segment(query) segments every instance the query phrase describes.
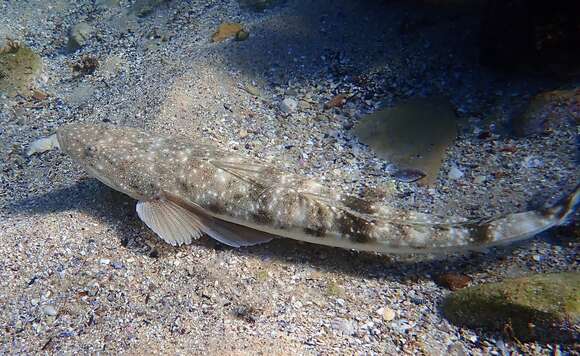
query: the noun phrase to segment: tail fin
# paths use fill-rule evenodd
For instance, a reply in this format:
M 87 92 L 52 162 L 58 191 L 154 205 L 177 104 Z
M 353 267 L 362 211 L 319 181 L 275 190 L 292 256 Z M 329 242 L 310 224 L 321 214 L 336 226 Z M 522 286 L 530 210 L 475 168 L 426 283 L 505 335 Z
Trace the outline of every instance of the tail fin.
M 464 223 L 469 230 L 473 232 L 472 237 L 473 247 L 488 247 L 510 243 L 530 238 L 553 227 L 569 223 L 575 213 L 580 201 L 580 185 L 577 185 L 573 192 L 553 206 L 536 210 L 511 214 L 481 222 L 468 222 Z
M 359 244 L 358 249 L 372 250 L 377 252 L 398 253 L 445 253 L 464 250 L 477 250 L 527 239 L 553 227 L 565 224 L 571 220 L 580 202 L 580 185 L 578 185 L 570 195 L 551 207 L 519 213 L 509 214 L 493 218 L 458 222 L 451 222 L 435 221 L 432 217 L 426 216 L 422 219 L 416 219 L 404 218 L 397 221 L 390 219 L 378 219 L 374 236 L 366 245 Z

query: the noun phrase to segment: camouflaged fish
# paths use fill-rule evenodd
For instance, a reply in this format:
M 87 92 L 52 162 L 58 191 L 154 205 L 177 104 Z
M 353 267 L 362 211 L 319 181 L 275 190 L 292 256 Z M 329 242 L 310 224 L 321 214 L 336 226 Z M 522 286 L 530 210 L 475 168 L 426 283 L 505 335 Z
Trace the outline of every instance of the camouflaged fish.
M 79 163 L 93 176 L 108 186 L 137 200 L 136 210 L 141 220 L 166 242 L 172 245 L 188 244 L 204 234 L 233 247 L 248 246 L 267 242 L 276 236 L 342 248 L 389 253 L 427 253 L 475 249 L 529 238 L 547 229 L 564 223 L 573 214 L 579 199 L 579 188 L 557 205 L 539 210 L 510 214 L 490 219 L 454 222 L 441 217 L 394 209 L 351 196 L 342 196 L 311 180 L 279 170 L 271 166 L 218 149 L 214 146 L 198 144 L 192 139 L 165 137 L 131 128 L 99 124 L 72 124 L 58 129 L 53 136 L 39 140 L 31 146 L 30 154 L 58 147 Z

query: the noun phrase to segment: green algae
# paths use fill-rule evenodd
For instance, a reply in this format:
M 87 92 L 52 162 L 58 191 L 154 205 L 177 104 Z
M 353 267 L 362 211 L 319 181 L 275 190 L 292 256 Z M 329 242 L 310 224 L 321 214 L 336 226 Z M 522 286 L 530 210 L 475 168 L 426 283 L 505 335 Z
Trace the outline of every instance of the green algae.
M 33 82 L 40 73 L 42 68 L 42 61 L 39 55 L 29 48 L 10 42 L 8 46 L 0 49 L 0 92 L 10 96 L 22 95 L 27 96 L 32 94 L 31 90 Z
M 567 342 L 574 340 L 578 335 L 574 328 L 580 321 L 580 273 L 576 272 L 541 274 L 506 280 L 499 283 L 492 283 L 463 289 L 450 295 L 443 303 L 443 312 L 448 319 L 457 324 L 473 328 L 480 328 L 490 331 L 506 331 L 512 336 L 524 341 L 533 340 L 550 342 L 554 341 Z

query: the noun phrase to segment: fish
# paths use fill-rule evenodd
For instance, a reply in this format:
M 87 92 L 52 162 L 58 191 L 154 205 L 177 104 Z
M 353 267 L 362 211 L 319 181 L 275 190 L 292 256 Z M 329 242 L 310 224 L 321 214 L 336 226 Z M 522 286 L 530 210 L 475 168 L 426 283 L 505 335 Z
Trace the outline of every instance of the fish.
M 578 205 L 580 186 L 557 204 L 539 209 L 479 219 L 458 219 L 393 208 L 383 203 L 340 193 L 312 179 L 288 172 L 268 163 L 220 149 L 215 145 L 187 137 L 170 137 L 134 128 L 106 124 L 72 123 L 58 128 L 53 135 L 38 140 L 30 146 L 29 155 L 58 148 L 79 164 L 92 176 L 111 188 L 127 195 L 136 200 L 136 211 L 139 218 L 164 241 L 175 246 L 190 244 L 205 234 L 222 243 L 236 248 L 266 243 L 275 238 L 286 238 L 334 247 L 387 254 L 401 254 L 442 253 L 481 249 L 528 239 L 555 226 L 563 225 L 571 220 Z

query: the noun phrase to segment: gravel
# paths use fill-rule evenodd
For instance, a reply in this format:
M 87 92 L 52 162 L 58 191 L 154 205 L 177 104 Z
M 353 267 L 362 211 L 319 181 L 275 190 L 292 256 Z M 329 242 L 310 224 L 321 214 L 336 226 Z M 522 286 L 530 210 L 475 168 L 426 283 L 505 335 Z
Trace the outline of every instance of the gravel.
M 451 269 L 470 276 L 474 285 L 529 273 L 578 270 L 578 244 L 573 229 L 561 228 L 516 246 L 450 256 L 381 256 L 281 240 L 265 245 L 234 250 L 204 238 L 190 246 L 175 248 L 163 243 L 136 218 L 133 201 L 95 181 L 59 151 L 28 157 L 24 154 L 29 143 L 68 122 L 106 122 L 143 128 L 165 134 L 181 134 L 275 164 L 294 173 L 316 178 L 333 189 L 366 195 L 376 191 L 386 205 L 449 216 L 481 217 L 513 212 L 556 200 L 573 188 L 580 176 L 575 162 L 577 130 L 564 120 L 548 134 L 514 139 L 501 131 L 513 107 L 524 104 L 537 92 L 579 83 L 535 75 L 510 77 L 479 67 L 477 59 L 478 12 L 474 10 L 433 9 L 406 2 L 284 1 L 257 13 L 232 1 L 151 1 L 153 9 L 130 1 L 86 1 L 68 2 L 1 2 L 0 34 L 26 44 L 42 57 L 44 69 L 34 84 L 47 98 L 0 96 L 0 320 L 0 354 L 66 353 L 353 354 L 443 353 L 490 354 L 525 352 L 544 354 L 571 351 L 570 346 L 515 342 L 501 334 L 482 334 L 453 325 L 438 313 L 440 301 L 450 291 L 436 283 L 436 277 Z M 448 95 L 463 125 L 434 186 L 424 186 L 410 179 L 393 181 L 384 162 L 356 140 L 348 128 L 366 114 L 415 96 Z M 244 41 L 209 42 L 212 35 L 223 21 L 240 23 L 252 34 Z M 69 29 L 85 21 L 94 31 L 76 52 L 67 51 Z M 99 63 L 93 73 L 80 74 L 71 68 L 84 56 L 94 56 Z M 349 99 L 336 106 L 324 105 L 340 94 Z M 462 178 L 448 179 L 454 164 L 461 168 Z M 413 24 L 418 30 L 401 30 L 403 24 Z

